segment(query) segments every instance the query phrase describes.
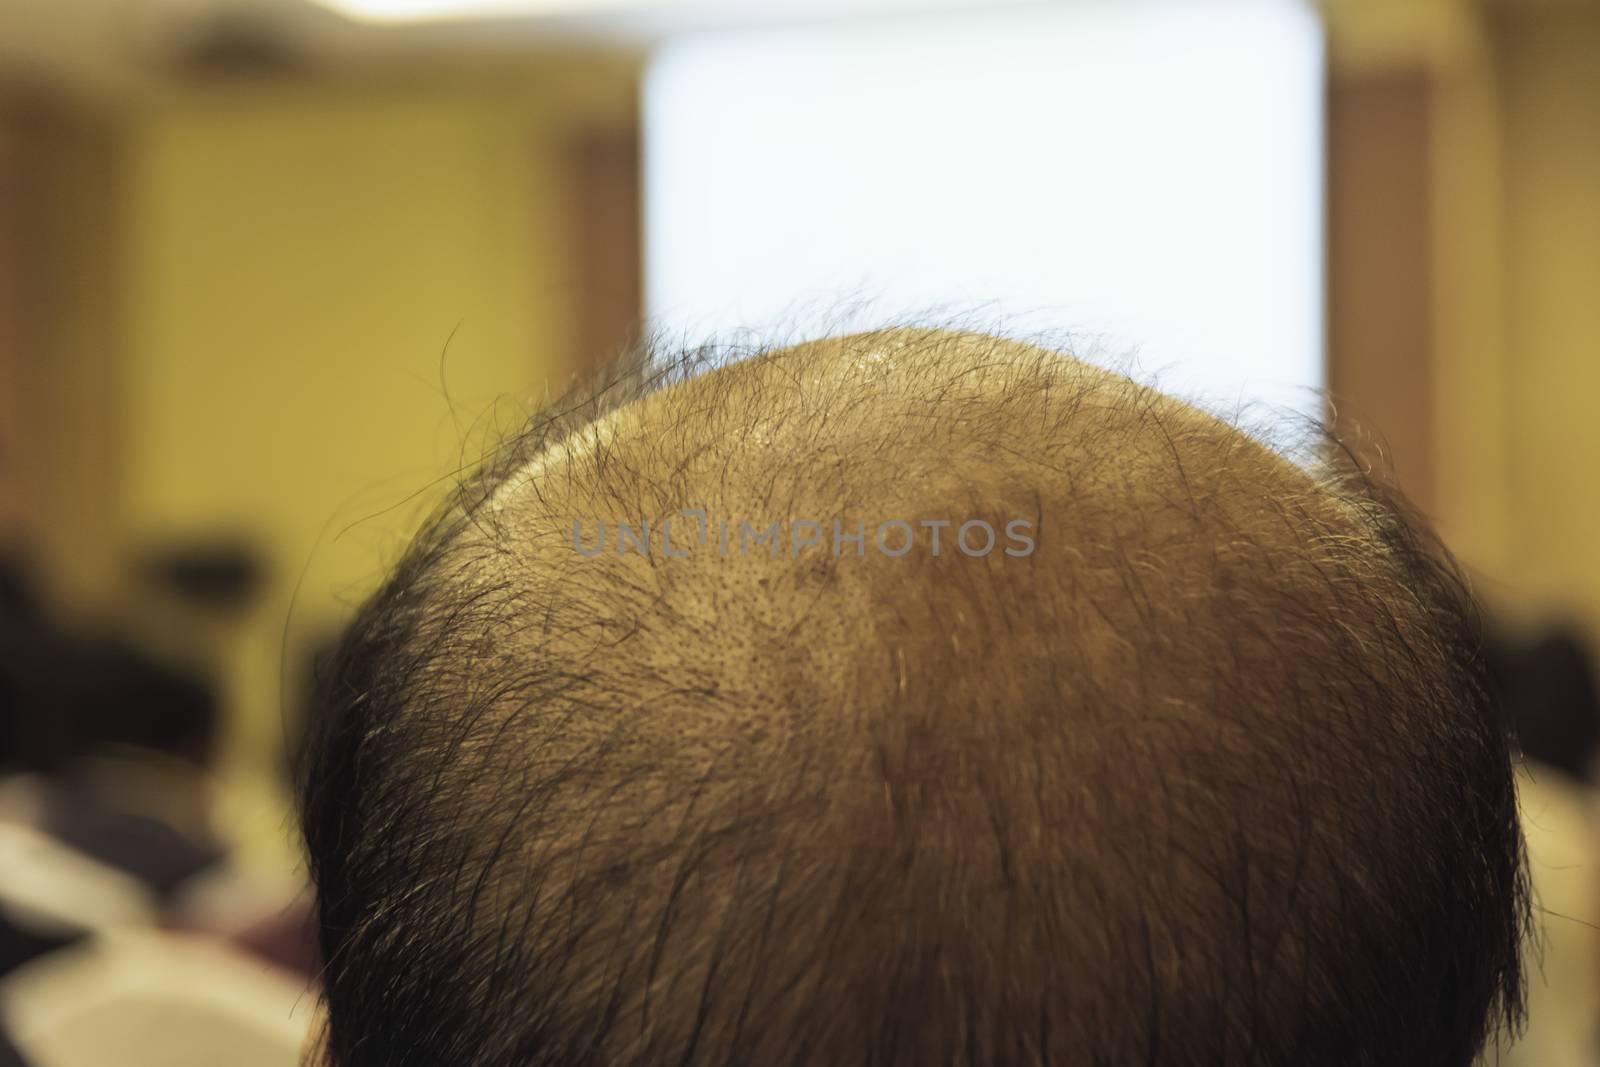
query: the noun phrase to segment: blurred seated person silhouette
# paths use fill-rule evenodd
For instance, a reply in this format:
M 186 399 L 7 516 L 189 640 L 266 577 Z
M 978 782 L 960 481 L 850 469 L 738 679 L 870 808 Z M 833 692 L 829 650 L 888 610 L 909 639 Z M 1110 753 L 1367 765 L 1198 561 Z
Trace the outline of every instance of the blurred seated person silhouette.
M 210 828 L 206 776 L 218 723 L 217 703 L 210 686 L 116 638 L 63 633 L 42 628 L 8 637 L 0 648 L 0 672 L 7 695 L 8 769 L 27 774 L 12 778 L 0 793 L 0 814 L 14 821 L 28 822 L 66 846 L 137 881 L 155 903 L 171 901 L 184 885 L 221 861 L 224 852 Z
M 267 966 L 261 958 L 283 959 L 266 938 L 288 913 L 283 899 L 254 884 L 252 873 L 231 865 L 224 840 L 212 827 L 214 750 L 221 715 L 211 686 L 120 638 L 58 629 L 38 603 L 9 594 L 0 605 L 0 952 L 0 1062 L 71 1067 L 228 1064 L 292 1067 L 305 1036 L 305 1020 L 293 1016 L 306 980 Z
M 1497 633 L 1489 643 L 1489 661 L 1495 690 L 1524 756 L 1575 781 L 1594 785 L 1596 774 L 1596 759 L 1600 749 L 1600 687 L 1589 642 L 1581 626 L 1555 622 L 1526 637 Z
M 327 1022 L 315 1056 L 335 1067 L 735 1064 L 1465 1065 L 1520 1013 L 1529 911 L 1508 741 L 1490 696 L 1472 597 L 1447 554 L 1387 491 L 1341 460 L 1337 443 L 1295 462 L 1202 411 L 1064 354 L 971 333 L 901 329 L 774 349 L 706 370 L 687 358 L 605 382 L 521 436 L 430 525 L 354 622 L 331 675 L 302 770 L 302 823 L 318 894 Z

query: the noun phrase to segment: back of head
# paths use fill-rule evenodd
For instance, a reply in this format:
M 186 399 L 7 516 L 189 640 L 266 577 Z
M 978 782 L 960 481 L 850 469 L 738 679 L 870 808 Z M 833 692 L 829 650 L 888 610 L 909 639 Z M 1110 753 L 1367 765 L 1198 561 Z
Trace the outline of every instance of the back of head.
M 1509 752 L 1486 694 L 1470 598 L 1445 555 L 1360 477 L 1299 467 L 1205 413 L 1066 356 L 972 334 L 899 330 L 774 351 L 699 375 L 677 374 L 545 424 L 433 525 L 354 623 L 305 763 L 304 827 L 319 893 L 332 1064 L 419 1064 L 1467 1064 L 1498 1020 L 1516 1017 L 1526 905 Z

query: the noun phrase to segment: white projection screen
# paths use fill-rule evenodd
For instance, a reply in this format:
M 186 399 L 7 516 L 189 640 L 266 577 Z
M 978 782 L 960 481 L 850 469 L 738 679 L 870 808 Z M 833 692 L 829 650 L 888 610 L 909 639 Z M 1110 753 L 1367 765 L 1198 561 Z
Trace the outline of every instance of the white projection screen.
M 691 34 L 663 45 L 649 65 L 643 98 L 646 303 L 652 327 L 665 337 L 695 341 L 773 336 L 796 340 L 891 321 L 964 322 L 1070 339 L 1081 354 L 1128 368 L 1166 388 L 1226 408 L 1256 400 L 1310 411 L 1322 381 L 1323 46 L 1316 17 L 1296 0 L 1082 1 L 931 16 L 844 20 L 813 26 Z

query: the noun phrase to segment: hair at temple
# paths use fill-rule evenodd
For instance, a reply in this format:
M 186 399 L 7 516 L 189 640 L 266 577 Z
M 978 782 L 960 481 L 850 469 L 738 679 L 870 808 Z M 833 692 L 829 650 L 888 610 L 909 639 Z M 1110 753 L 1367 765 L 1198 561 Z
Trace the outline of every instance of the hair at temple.
M 455 495 L 355 620 L 326 686 L 302 768 L 302 824 L 318 889 L 331 1062 L 337 1066 L 631 1064 L 1467 1064 L 1496 1030 L 1518 1022 L 1529 910 L 1508 740 L 1488 696 L 1472 597 L 1444 549 L 1332 440 L 1301 464 L 1187 405 L 1058 353 L 968 333 L 901 329 L 766 352 L 709 371 L 700 356 L 657 360 L 610 379 L 536 424 Z M 572 522 L 659 522 L 685 508 L 750 520 L 842 520 L 1027 518 L 1038 544 L 1027 556 L 874 552 L 744 553 L 574 552 Z

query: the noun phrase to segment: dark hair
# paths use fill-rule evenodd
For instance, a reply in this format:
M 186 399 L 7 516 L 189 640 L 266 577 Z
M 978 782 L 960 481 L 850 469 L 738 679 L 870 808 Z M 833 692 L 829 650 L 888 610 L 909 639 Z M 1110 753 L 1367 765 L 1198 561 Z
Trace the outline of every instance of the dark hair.
M 770 353 L 696 377 L 696 359 L 615 380 L 528 433 L 457 494 L 356 618 L 328 675 L 301 768 L 303 827 L 318 894 L 330 1061 L 338 1066 L 639 1064 L 1468 1064 L 1496 1028 L 1519 1020 L 1528 900 L 1508 743 L 1488 694 L 1472 597 L 1450 558 L 1387 492 L 1329 448 L 1310 474 L 1207 415 L 1049 352 L 941 331 L 892 331 Z M 686 505 L 855 514 L 867 502 L 887 517 L 942 509 L 1036 520 L 1039 551 L 1028 558 L 671 560 L 561 551 L 574 513 L 662 516 Z M 607 430 L 596 417 L 622 407 L 637 421 Z

